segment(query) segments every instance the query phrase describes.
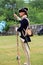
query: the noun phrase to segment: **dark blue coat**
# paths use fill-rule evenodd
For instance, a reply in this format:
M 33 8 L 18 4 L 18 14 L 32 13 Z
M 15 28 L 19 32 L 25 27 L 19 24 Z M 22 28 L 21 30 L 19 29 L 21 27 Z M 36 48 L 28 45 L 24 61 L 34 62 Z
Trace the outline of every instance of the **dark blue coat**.
M 25 18 L 23 18 L 20 22 L 21 25 L 20 26 L 18 29 L 18 30 L 21 34 L 21 36 L 20 37 L 25 40 L 26 43 L 31 41 L 30 36 L 28 35 L 25 36 L 24 37 L 25 33 L 24 28 L 26 30 L 29 25 L 29 23 L 27 19 Z M 24 33 L 24 35 L 22 34 Z M 23 30 L 23 33 L 22 32 Z

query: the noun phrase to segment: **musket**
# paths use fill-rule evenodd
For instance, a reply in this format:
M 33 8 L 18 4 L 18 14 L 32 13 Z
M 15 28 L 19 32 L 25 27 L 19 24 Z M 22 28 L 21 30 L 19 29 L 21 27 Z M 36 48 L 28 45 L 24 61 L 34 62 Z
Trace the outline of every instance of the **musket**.
M 20 59 L 20 55 L 19 44 L 18 36 L 18 32 L 16 32 L 17 40 L 17 57 L 18 65 L 21 65 Z
M 18 62 L 18 65 L 21 65 L 20 58 L 20 53 L 19 46 L 18 35 L 18 31 L 16 31 L 16 37 L 17 41 L 16 39 L 17 44 L 16 42 L 17 46 L 17 57 L 16 58 Z M 14 7 L 13 9 L 13 15 L 14 13 Z M 15 19 L 15 21 L 16 21 L 16 20 Z M 17 26 L 17 25 L 16 24 L 16 26 Z

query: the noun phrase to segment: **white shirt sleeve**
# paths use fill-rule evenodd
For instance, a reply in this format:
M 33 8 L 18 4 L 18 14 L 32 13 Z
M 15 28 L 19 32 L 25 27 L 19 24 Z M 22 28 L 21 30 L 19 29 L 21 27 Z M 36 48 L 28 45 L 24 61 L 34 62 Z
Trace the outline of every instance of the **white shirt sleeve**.
M 18 21 L 22 19 L 21 18 L 17 16 L 17 19 Z

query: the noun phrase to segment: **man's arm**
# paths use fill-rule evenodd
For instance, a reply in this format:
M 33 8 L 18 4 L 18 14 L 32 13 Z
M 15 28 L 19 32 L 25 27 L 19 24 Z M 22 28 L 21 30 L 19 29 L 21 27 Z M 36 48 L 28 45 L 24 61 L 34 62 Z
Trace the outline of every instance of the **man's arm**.
M 15 14 L 14 15 L 14 16 L 17 20 L 21 21 L 20 20 L 22 19 Z

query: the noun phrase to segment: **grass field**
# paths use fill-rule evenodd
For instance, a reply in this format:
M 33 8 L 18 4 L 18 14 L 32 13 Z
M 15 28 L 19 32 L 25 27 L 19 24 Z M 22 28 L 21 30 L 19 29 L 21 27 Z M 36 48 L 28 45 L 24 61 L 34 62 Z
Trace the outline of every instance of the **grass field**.
M 0 65 L 18 65 L 16 58 L 17 54 L 17 50 L 16 41 L 16 36 L 0 36 Z M 32 42 L 30 43 L 29 43 L 31 50 L 30 49 L 31 56 L 31 60 L 30 58 L 31 62 L 31 65 L 43 65 L 43 36 L 35 36 L 31 37 Z M 23 51 L 21 46 L 20 39 L 19 40 L 20 48 L 19 46 L 20 50 L 21 62 L 22 65 L 23 65 L 23 63 L 25 60 L 26 59 Z

